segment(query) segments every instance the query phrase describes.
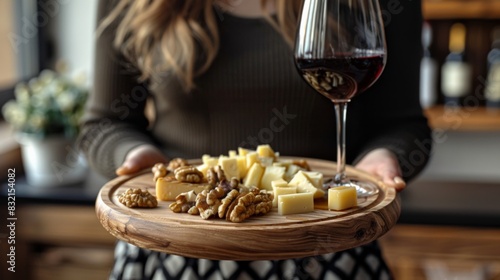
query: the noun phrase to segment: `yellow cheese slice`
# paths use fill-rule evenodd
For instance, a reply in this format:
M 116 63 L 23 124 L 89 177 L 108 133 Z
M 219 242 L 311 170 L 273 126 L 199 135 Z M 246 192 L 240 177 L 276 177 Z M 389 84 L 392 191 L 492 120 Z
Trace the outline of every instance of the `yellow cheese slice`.
M 294 194 L 290 194 L 282 195 L 278 196 L 278 213 L 281 215 L 297 214 L 302 213 L 306 213 L 314 211 L 314 198 L 312 193 L 298 193 Z
M 155 189 L 156 187 L 156 199 L 163 201 L 173 201 L 180 194 L 184 192 L 194 191 L 197 194 L 206 189 L 210 187 L 208 184 L 194 184 L 176 181 L 165 181 L 163 178 L 159 178 L 156 182 Z

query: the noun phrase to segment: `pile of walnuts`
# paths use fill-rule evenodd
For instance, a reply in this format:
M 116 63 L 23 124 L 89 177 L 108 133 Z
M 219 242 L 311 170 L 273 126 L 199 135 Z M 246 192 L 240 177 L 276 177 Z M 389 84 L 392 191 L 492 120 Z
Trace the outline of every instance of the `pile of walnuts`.
M 208 219 L 212 217 L 224 218 L 228 221 L 235 222 L 241 222 L 254 215 L 259 215 L 267 213 L 271 211 L 272 207 L 273 194 L 254 187 L 249 188 L 240 184 L 239 180 L 235 178 L 228 180 L 222 170 L 219 166 L 208 170 L 206 180 L 211 186 L 196 195 L 193 191 L 186 193 L 182 193 L 176 197 L 176 201 L 169 206 L 172 211 L 176 213 L 188 213 L 194 215 L 199 215 L 204 219 Z M 198 183 L 204 181 L 203 174 L 193 166 L 186 165 L 176 168 L 174 172 L 175 179 L 183 182 Z
M 133 208 L 153 208 L 157 207 L 158 203 L 156 198 L 150 193 L 146 190 L 142 190 L 138 188 L 134 189 L 130 188 L 123 193 L 118 197 L 120 203 L 124 204 L 126 207 Z

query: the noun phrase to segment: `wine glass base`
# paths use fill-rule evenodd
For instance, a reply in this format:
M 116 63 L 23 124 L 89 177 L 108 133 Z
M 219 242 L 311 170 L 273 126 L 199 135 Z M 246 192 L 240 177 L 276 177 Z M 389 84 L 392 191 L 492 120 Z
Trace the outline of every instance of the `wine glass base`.
M 324 183 L 323 187 L 326 189 L 344 186 L 356 187 L 357 196 L 360 197 L 367 197 L 372 196 L 378 194 L 379 190 L 379 189 L 376 184 L 366 181 L 361 181 L 353 179 L 347 179 L 340 182 L 336 182 L 332 179 Z

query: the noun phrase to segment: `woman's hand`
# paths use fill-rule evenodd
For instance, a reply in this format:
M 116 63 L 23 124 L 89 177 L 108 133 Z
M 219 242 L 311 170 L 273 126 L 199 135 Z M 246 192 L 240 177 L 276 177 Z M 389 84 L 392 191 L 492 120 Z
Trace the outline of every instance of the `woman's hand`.
M 376 176 L 382 179 L 383 182 L 389 187 L 395 188 L 397 192 L 403 190 L 406 186 L 406 182 L 402 178 L 402 172 L 395 154 L 387 149 L 383 148 L 379 148 L 372 151 L 367 154 L 357 163 L 355 167 L 359 169 L 363 170 Z
M 116 171 L 116 173 L 118 176 L 132 174 L 146 168 L 151 167 L 155 164 L 161 162 L 167 162 L 167 159 L 157 147 L 148 144 L 146 144 L 137 147 L 131 150 L 127 155 L 124 162 L 122 164 Z

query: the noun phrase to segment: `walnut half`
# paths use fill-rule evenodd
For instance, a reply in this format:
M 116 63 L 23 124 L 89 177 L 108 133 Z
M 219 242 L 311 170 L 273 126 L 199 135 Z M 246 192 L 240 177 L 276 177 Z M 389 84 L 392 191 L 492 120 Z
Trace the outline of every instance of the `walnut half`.
M 123 193 L 118 197 L 119 202 L 130 208 L 153 208 L 157 207 L 158 203 L 156 198 L 150 193 L 146 190 L 142 191 L 140 188 L 134 189 L 130 188 Z
M 200 171 L 194 166 L 182 166 L 175 169 L 174 174 L 176 179 L 181 182 L 194 183 L 201 183 L 203 180 L 203 173 Z

